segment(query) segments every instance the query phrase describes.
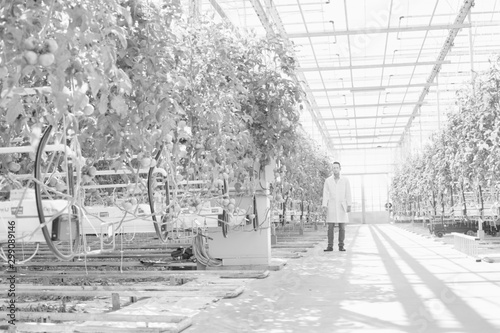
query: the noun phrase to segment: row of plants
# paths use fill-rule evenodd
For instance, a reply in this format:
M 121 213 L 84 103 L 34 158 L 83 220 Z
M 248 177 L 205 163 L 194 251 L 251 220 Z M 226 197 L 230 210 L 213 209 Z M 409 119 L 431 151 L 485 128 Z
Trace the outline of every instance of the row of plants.
M 332 174 L 332 163 L 328 156 L 318 148 L 316 143 L 309 138 L 304 134 L 298 136 L 297 143 L 289 155 L 279 160 L 280 165 L 275 174 L 276 183 L 277 187 L 276 196 L 278 203 L 283 203 L 282 207 L 286 208 L 288 203 L 293 200 L 300 201 L 300 211 L 317 211 L 322 199 L 324 180 Z
M 434 134 L 429 144 L 419 153 L 410 157 L 399 168 L 396 172 L 392 182 L 392 198 L 396 211 L 407 213 L 411 211 L 415 212 L 417 206 L 422 209 L 426 207 L 439 208 L 451 205 L 454 195 L 464 192 L 487 192 L 493 197 L 500 187 L 500 55 L 491 59 L 489 70 L 477 75 L 474 80 L 456 93 L 456 111 L 448 114 L 448 120 L 446 126 L 439 132 Z
M 255 192 L 255 165 L 266 165 L 273 159 L 279 160 L 277 174 L 281 175 L 271 194 L 278 200 L 293 193 L 319 203 L 319 182 L 326 178 L 329 162 L 315 149 L 315 144 L 297 131 L 304 93 L 295 78 L 296 62 L 291 48 L 279 37 L 261 38 L 225 23 L 215 23 L 202 17 L 194 23 L 184 18 L 179 1 L 109 0 L 58 1 L 52 0 L 0 0 L 0 146 L 37 145 L 42 132 L 50 125 L 59 129 L 62 123 L 68 138 L 75 138 L 79 141 L 85 161 L 83 184 L 96 184 L 95 173 L 103 167 L 111 169 L 165 167 L 174 185 L 185 180 L 205 180 L 211 190 L 218 189 L 227 181 L 246 194 Z M 33 163 L 32 158 L 19 154 L 0 154 L 0 175 L 30 173 Z M 190 202 L 197 207 L 206 199 L 198 195 Z M 135 182 L 140 178 L 114 177 L 121 182 Z M 159 166 L 155 158 L 159 150 L 164 152 Z

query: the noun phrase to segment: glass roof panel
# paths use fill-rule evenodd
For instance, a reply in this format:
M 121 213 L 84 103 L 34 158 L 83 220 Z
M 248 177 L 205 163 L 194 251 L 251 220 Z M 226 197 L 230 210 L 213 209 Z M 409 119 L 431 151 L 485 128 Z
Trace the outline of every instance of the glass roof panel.
M 426 140 L 430 134 L 445 124 L 447 112 L 454 108 L 454 93 L 470 80 L 474 73 L 488 68 L 488 58 L 500 51 L 500 0 L 476 1 L 469 13 L 468 2 L 461 0 L 421 0 L 417 1 L 363 0 L 336 1 L 324 0 L 203 0 L 203 10 L 218 6 L 234 25 L 251 29 L 264 36 L 271 29 L 289 39 L 296 47 L 296 53 L 301 71 L 298 76 L 307 82 L 309 103 L 325 128 L 328 137 L 319 138 L 318 142 L 335 156 L 353 158 L 369 152 L 366 147 L 391 147 L 390 149 L 378 148 L 374 151 L 388 151 L 391 159 L 401 152 L 410 153 L 416 144 L 406 144 L 408 128 L 412 136 Z M 314 125 L 313 116 L 302 115 L 306 129 L 317 139 L 319 134 Z M 446 40 L 456 30 L 456 36 L 452 41 L 452 47 L 447 47 Z M 459 15 L 464 8 L 470 15 Z M 369 135 L 380 138 L 362 138 Z M 271 26 L 262 26 L 267 21 Z

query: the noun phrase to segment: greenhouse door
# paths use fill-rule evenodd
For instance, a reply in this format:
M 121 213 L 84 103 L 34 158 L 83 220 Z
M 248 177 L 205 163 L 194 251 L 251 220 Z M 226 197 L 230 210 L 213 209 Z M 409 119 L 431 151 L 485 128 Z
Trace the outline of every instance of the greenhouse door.
M 368 224 L 383 223 L 389 223 L 389 213 L 385 208 L 385 204 L 389 201 L 388 197 L 389 181 L 389 175 L 386 173 L 381 173 L 379 174 L 359 174 L 345 175 L 350 181 L 351 185 L 353 205 L 350 217 L 351 222 L 356 223 L 364 223 Z

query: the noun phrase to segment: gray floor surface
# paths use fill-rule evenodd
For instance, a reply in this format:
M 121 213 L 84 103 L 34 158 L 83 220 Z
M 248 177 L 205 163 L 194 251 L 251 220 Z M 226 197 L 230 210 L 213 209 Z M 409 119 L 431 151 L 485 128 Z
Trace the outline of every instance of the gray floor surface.
M 347 252 L 323 252 L 326 241 L 309 250 L 302 258 L 289 260 L 283 269 L 273 272 L 266 279 L 248 280 L 244 294 L 232 299 L 223 299 L 207 307 L 194 317 L 193 325 L 182 332 L 264 332 L 271 333 L 306 332 L 365 332 L 390 333 L 394 332 L 439 333 L 451 333 L 466 332 L 489 333 L 500 332 L 500 263 L 477 262 L 455 250 L 449 245 L 407 231 L 389 224 L 375 225 L 348 225 L 347 230 Z

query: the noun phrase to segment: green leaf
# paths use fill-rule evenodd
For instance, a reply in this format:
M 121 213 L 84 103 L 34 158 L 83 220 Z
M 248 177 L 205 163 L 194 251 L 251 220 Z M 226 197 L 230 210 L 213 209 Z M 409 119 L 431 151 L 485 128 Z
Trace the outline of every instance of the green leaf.
M 12 125 L 17 118 L 17 117 L 23 113 L 24 109 L 22 102 L 22 101 L 19 95 L 14 95 L 11 100 L 7 105 L 7 107 L 6 120 L 8 124 Z
M 114 29 L 110 29 L 109 32 L 109 33 L 113 33 L 117 37 L 120 42 L 123 49 L 126 49 L 127 47 L 127 40 L 124 33 L 123 34 L 123 29 L 119 27 L 115 27 Z
M 73 104 L 74 110 L 83 110 L 83 108 L 87 105 L 88 99 L 85 94 L 79 91 L 75 91 L 73 94 Z
M 102 94 L 97 107 L 100 114 L 105 114 L 108 109 L 108 94 Z
M 18 44 L 19 43 L 20 43 L 22 39 L 23 35 L 23 31 L 11 25 L 6 25 L 6 28 L 7 32 L 10 32 Z
M 75 30 L 75 28 L 79 28 L 82 32 L 87 29 L 85 28 L 87 27 L 85 18 L 86 11 L 81 6 L 77 6 L 67 12 L 70 16 L 71 20 L 69 27 L 71 30 Z
M 178 114 L 185 115 L 186 113 L 184 109 L 177 103 L 178 102 L 174 100 L 173 102 L 175 110 Z
M 122 115 L 127 113 L 128 109 L 128 107 L 123 97 L 119 95 L 114 95 L 111 101 L 111 106 L 118 114 Z
M 92 95 L 95 99 L 99 91 L 103 84 L 101 77 L 94 71 L 89 75 L 89 81 L 92 94 Z
M 118 70 L 119 83 L 119 87 L 127 94 L 131 94 L 133 89 L 131 80 L 130 79 L 126 73 L 121 69 Z
M 103 64 L 104 71 L 107 72 L 111 71 L 115 62 L 114 61 L 113 57 L 110 50 L 107 46 L 102 46 L 101 49 L 101 57 Z
M 132 23 L 132 18 L 129 10 L 126 8 L 122 6 L 119 6 L 120 15 L 121 13 L 124 17 L 128 25 L 131 26 L 133 22 Z

